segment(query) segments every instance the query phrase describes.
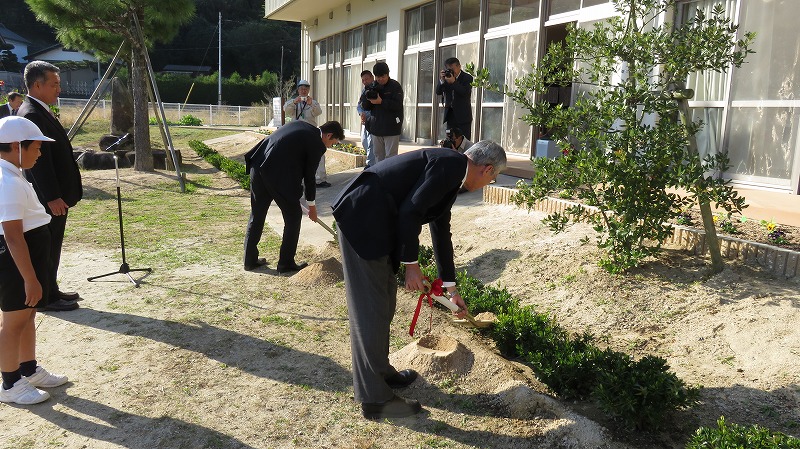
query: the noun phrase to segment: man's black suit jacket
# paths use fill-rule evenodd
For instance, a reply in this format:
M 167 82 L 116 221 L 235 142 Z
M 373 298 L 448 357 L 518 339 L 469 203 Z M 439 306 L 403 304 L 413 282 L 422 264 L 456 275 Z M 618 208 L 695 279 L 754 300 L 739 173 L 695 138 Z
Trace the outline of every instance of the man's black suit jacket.
M 429 223 L 439 274 L 446 281 L 455 281 L 455 273 L 450 225 L 451 209 L 466 174 L 468 158 L 462 154 L 443 148 L 431 148 L 405 153 L 385 160 L 363 171 L 341 192 L 333 204 L 333 214 L 340 229 L 358 255 L 367 260 L 373 260 L 383 256 L 390 256 L 395 267 L 399 267 L 400 261 L 410 262 L 418 260 L 420 230 L 423 224 Z
M 315 174 L 321 158 L 327 149 L 322 140 L 319 128 L 301 120 L 293 120 L 262 140 L 245 155 L 246 168 L 249 174 L 251 167 L 258 169 L 264 181 L 275 187 L 288 198 L 300 198 L 303 193 L 303 184 L 305 187 L 305 200 L 314 202 L 316 190 Z
M 11 107 L 9 103 L 3 103 L 5 104 L 0 104 L 0 118 L 3 118 L 11 115 L 12 112 Z
M 444 117 L 444 122 L 465 123 L 472 122 L 472 111 L 471 98 L 473 77 L 462 70 L 455 82 L 451 84 L 446 81 L 437 85 L 436 92 L 437 95 L 444 95 L 445 107 L 448 108 Z
M 80 171 L 73 154 L 73 149 L 66 132 L 61 124 L 43 105 L 27 97 L 19 108 L 17 115 L 27 118 L 36 124 L 45 136 L 56 140 L 52 142 L 42 142 L 41 149 L 41 155 L 34 166 L 25 172 L 27 179 L 32 183 L 41 203 L 47 208 L 47 203 L 60 197 L 70 207 L 74 206 L 82 197 L 83 192 Z

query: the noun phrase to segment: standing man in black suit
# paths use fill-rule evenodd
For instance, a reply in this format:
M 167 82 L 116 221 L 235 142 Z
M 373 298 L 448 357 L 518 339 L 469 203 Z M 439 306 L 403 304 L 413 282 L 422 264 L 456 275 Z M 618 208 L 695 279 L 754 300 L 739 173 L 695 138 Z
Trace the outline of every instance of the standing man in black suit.
M 32 61 L 24 68 L 24 79 L 29 93 L 16 114 L 34 122 L 45 135 L 55 140 L 54 142 L 43 142 L 40 157 L 32 168 L 26 171 L 26 176 L 33 185 L 41 202 L 52 217 L 49 226 L 51 237 L 50 303 L 42 310 L 60 311 L 77 309 L 79 294 L 75 292 L 62 292 L 57 285 L 57 273 L 59 265 L 68 212 L 69 208 L 75 206 L 82 197 L 83 192 L 80 171 L 73 155 L 73 148 L 62 125 L 49 109 L 49 105 L 56 104 L 60 91 L 60 81 L 59 68 L 45 61 Z
M 0 119 L 11 115 L 16 115 L 18 109 L 22 103 L 24 99 L 23 95 L 17 92 L 12 92 L 7 95 L 8 102 L 4 104 L 0 105 Z
M 377 164 L 358 175 L 340 194 L 332 205 L 337 223 L 344 273 L 349 317 L 355 401 L 362 402 L 362 414 L 369 419 L 377 419 L 410 416 L 422 410 L 418 401 L 398 397 L 392 390 L 410 385 L 418 377 L 414 370 L 397 371 L 388 361 L 390 323 L 395 313 L 397 285 L 395 275 L 401 261 L 406 267 L 405 286 L 408 290 L 423 290 L 423 276 L 418 264 L 419 234 L 424 223 L 429 224 L 439 274 L 454 303 L 462 309 L 458 316 L 465 315 L 466 305 L 457 290 L 450 227 L 451 211 L 460 187 L 472 191 L 488 185 L 506 165 L 506 154 L 500 146 L 490 141 L 480 141 L 463 154 L 444 148 L 433 148 L 405 153 Z
M 269 206 L 274 199 L 281 211 L 285 222 L 277 270 L 280 274 L 297 271 L 305 267 L 306 263 L 296 264 L 295 257 L 299 237 L 302 215 L 300 199 L 305 190 L 305 198 L 309 206 L 309 219 L 317 221 L 315 202 L 316 185 L 315 174 L 321 158 L 327 148 L 344 139 L 343 127 L 337 121 L 330 121 L 318 127 L 301 120 L 293 120 L 264 139 L 245 155 L 246 167 L 250 175 L 251 185 L 251 212 L 246 232 L 244 247 L 244 269 L 250 271 L 267 264 L 266 258 L 259 258 L 257 246 L 260 240 Z
M 469 74 L 461 70 L 461 66 L 459 60 L 454 57 L 448 58 L 445 62 L 445 70 L 440 71 L 439 83 L 436 89 L 436 95 L 442 95 L 445 109 L 444 120 L 448 129 L 459 128 L 467 139 L 471 139 L 472 110 L 471 99 L 473 77 Z

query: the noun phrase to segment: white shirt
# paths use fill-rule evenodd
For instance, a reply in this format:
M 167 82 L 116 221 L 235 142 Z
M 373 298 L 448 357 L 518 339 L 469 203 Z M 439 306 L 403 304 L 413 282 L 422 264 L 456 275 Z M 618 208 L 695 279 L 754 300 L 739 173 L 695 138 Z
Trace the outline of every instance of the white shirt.
M 32 186 L 25 178 L 20 170 L 13 164 L 5 160 L 0 159 L 0 223 L 22 219 L 23 233 L 49 223 L 51 219 L 50 215 L 46 213 L 44 206 L 40 203 Z M 4 231 L 0 225 L 0 235 L 4 235 Z

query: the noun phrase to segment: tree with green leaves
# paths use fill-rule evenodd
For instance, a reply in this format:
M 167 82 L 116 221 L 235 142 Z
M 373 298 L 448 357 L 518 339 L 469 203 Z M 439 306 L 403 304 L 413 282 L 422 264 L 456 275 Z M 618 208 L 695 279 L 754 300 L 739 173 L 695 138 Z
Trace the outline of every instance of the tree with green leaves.
M 167 42 L 173 38 L 181 25 L 191 20 L 194 14 L 194 4 L 192 0 L 127 0 L 26 0 L 36 17 L 56 29 L 58 39 L 66 46 L 87 51 L 92 51 L 101 58 L 108 58 L 116 52 L 120 45 L 124 44 L 123 58 L 129 63 L 134 104 L 134 146 L 136 154 L 135 169 L 141 171 L 153 171 L 153 161 L 150 143 L 148 112 L 148 99 L 147 48 L 157 41 Z M 137 21 L 141 28 L 144 40 L 140 35 L 136 27 Z
M 673 231 L 668 222 L 692 204 L 700 205 L 715 273 L 721 271 L 723 266 L 709 204 L 713 202 L 729 212 L 742 210 L 744 202 L 725 180 L 715 174 L 723 172 L 728 162 L 724 152 L 703 157 L 698 153 L 695 138 L 703 123 L 691 121 L 685 101 L 694 95 L 684 85 L 691 74 L 704 71 L 725 72 L 732 66 L 740 67 L 750 50 L 754 34 L 748 33 L 737 40 L 738 27 L 726 18 L 723 6 L 718 3 L 708 15 L 699 10 L 682 23 L 658 23 L 661 18 L 677 17 L 678 0 L 614 0 L 617 15 L 587 28 L 571 28 L 565 42 L 551 46 L 539 65 L 529 74 L 516 81 L 514 88 L 504 87 L 503 92 L 529 111 L 522 120 L 546 130 L 561 149 L 562 156 L 554 159 L 538 158 L 534 160 L 535 173 L 530 183 L 520 183 L 520 190 L 513 200 L 529 207 L 553 192 L 566 191 L 587 205 L 600 208 L 595 214 L 580 204 L 545 218 L 553 230 L 560 231 L 571 221 L 589 221 L 598 233 L 598 245 L 607 252 L 599 264 L 611 272 L 621 272 L 638 265 L 647 257 L 657 255 L 663 242 Z M 571 86 L 577 91 L 570 106 L 552 105 L 540 100 L 555 86 Z M 488 70 L 477 70 L 476 84 L 499 91 L 501 87 L 491 83 Z

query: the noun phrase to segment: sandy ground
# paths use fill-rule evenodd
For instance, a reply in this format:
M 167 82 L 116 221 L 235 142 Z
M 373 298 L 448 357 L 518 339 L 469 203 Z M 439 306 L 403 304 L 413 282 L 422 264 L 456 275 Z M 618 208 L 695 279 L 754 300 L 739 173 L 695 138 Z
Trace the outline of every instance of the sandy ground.
M 625 276 L 611 276 L 597 267 L 598 249 L 580 239 L 593 234 L 582 224 L 554 236 L 538 222 L 544 216 L 510 207 L 482 204 L 480 192 L 461 195 L 452 215 L 457 267 L 490 284 L 506 287 L 525 304 L 536 304 L 573 332 L 590 331 L 614 348 L 638 356 L 653 354 L 666 358 L 674 371 L 689 384 L 704 386 L 701 405 L 674 415 L 660 433 L 626 434 L 589 403 L 566 403 L 548 392 L 527 367 L 501 357 L 484 337 L 452 322 L 443 311 L 423 310 L 416 339 L 406 333 L 417 297 L 411 292 L 400 292 L 392 336 L 391 358 L 397 368 L 415 367 L 423 377 L 400 394 L 421 400 L 426 412 L 412 418 L 381 422 L 364 420 L 352 398 L 347 316 L 337 252 L 324 228 L 304 221 L 299 258 L 313 264 L 291 278 L 274 272 L 275 251 L 265 253 L 273 268 L 243 273 L 238 259 L 227 257 L 166 272 L 156 267 L 137 290 L 121 274 L 99 282 L 86 282 L 87 275 L 113 271 L 120 263 L 115 251 L 92 251 L 66 243 L 61 273 L 62 286 L 80 291 L 84 298 L 78 311 L 38 314 L 39 359 L 52 371 L 68 373 L 72 382 L 51 391 L 53 398 L 37 406 L 0 405 L 2 448 L 397 448 L 401 447 L 496 448 L 682 448 L 696 427 L 713 424 L 720 415 L 740 424 L 759 424 L 795 435 L 800 421 L 800 312 L 800 280 L 778 278 L 748 266 L 730 264 L 720 275 L 708 276 L 705 261 L 675 250 Z M 219 173 L 203 168 L 215 181 L 208 194 L 226 194 L 241 205 L 241 226 L 248 215 L 248 196 Z M 331 188 L 318 191 L 321 219 L 333 223 L 326 205 L 356 171 L 338 172 L 329 165 Z M 108 172 L 85 172 L 85 185 L 111 195 L 114 183 Z M 146 188 L 166 175 L 129 173 L 126 188 Z M 219 151 L 233 156 L 247 152 L 250 140 L 243 138 L 234 145 L 211 143 Z M 278 230 L 282 227 L 275 207 L 267 221 Z M 187 162 L 203 167 L 203 162 L 189 156 Z

